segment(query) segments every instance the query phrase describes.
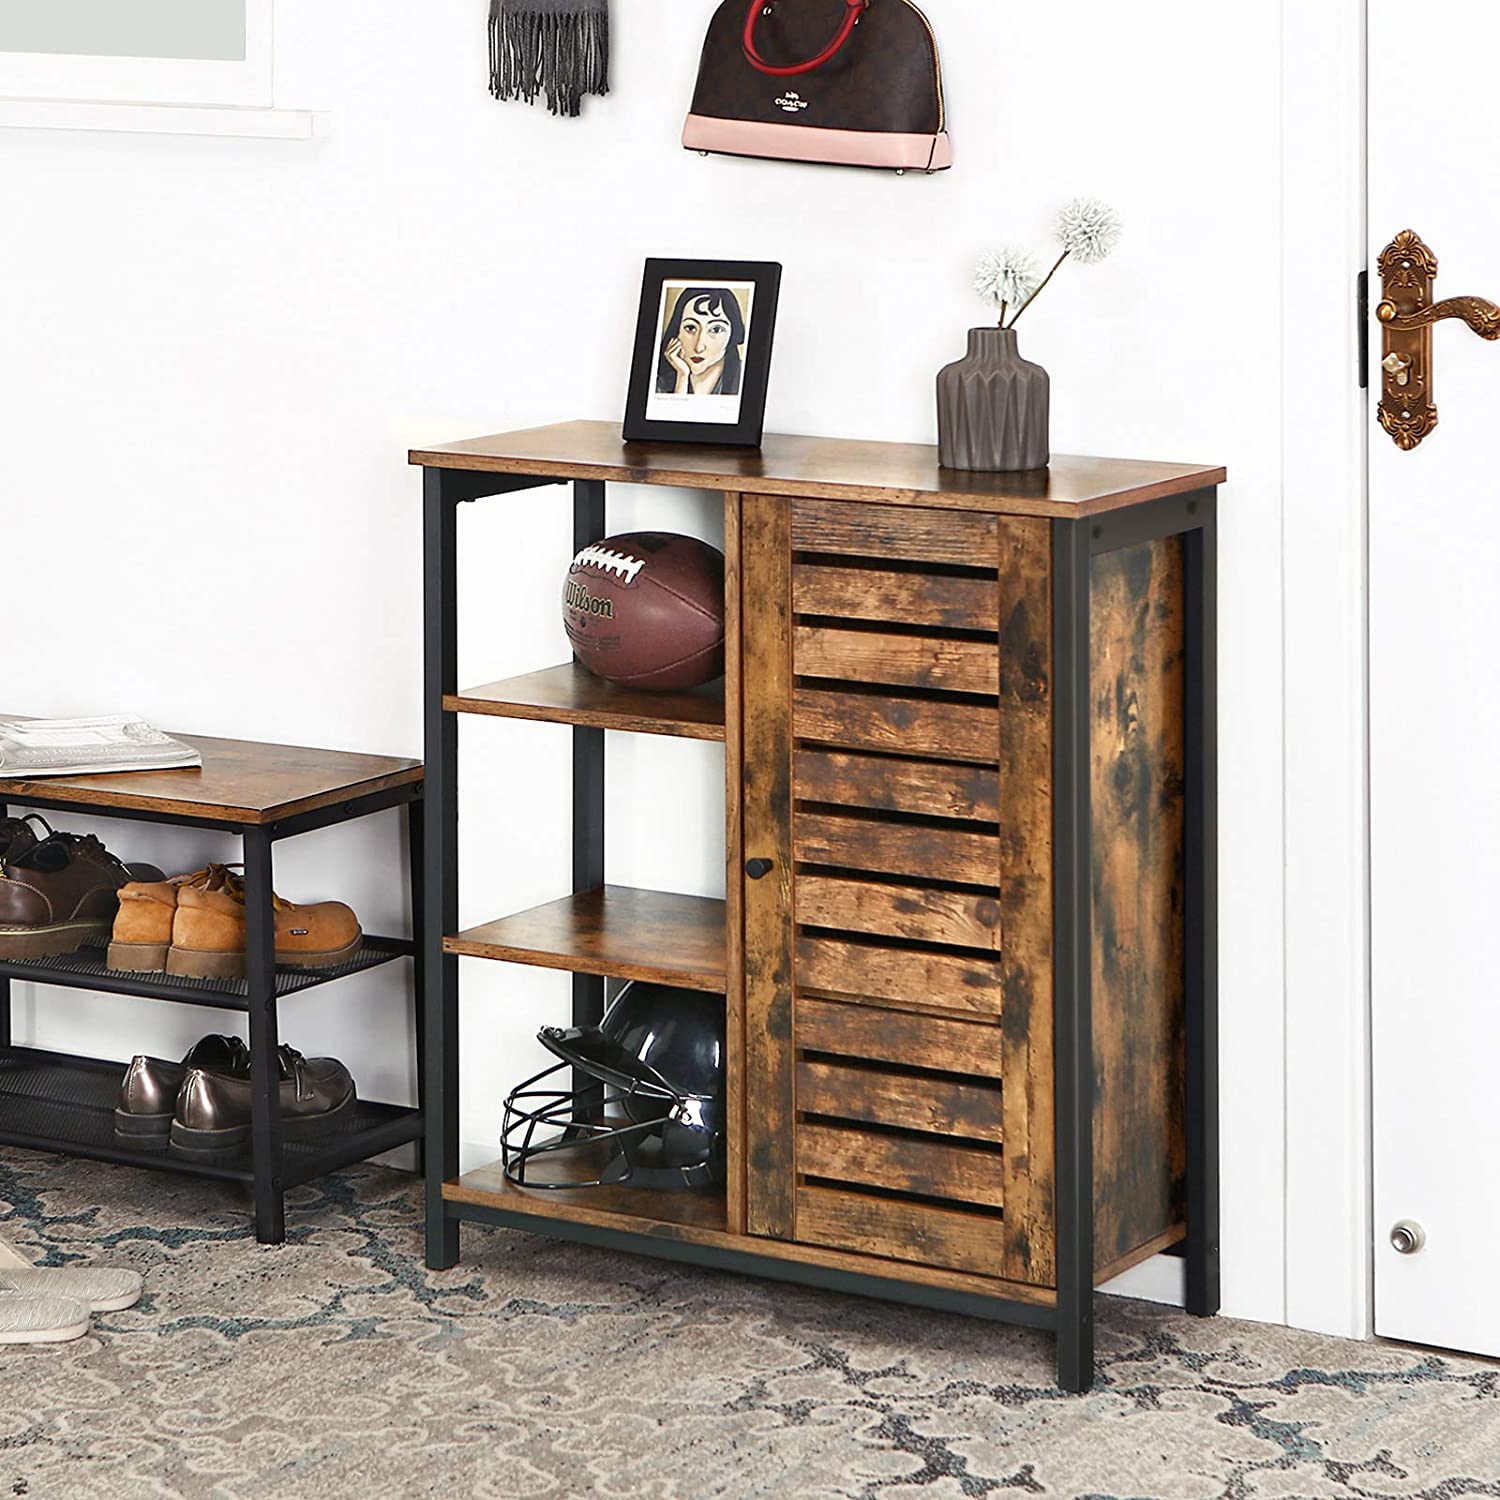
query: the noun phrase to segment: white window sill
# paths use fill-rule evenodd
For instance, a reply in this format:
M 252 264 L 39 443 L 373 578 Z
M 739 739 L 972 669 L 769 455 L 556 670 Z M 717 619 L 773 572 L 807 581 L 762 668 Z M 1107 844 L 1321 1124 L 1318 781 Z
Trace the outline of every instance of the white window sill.
M 285 109 L 0 98 L 0 128 L 50 129 L 280 139 L 308 139 L 317 134 L 320 112 Z

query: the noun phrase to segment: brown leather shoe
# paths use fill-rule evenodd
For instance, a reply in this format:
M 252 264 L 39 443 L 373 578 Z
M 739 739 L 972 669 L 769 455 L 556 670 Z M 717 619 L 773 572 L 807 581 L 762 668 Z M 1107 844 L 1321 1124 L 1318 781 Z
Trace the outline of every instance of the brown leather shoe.
M 251 1135 L 251 1079 L 196 1069 L 188 1071 L 179 1093 L 169 1136 L 173 1153 L 200 1163 L 224 1163 L 247 1152 Z M 285 1141 L 304 1141 L 325 1135 L 356 1110 L 355 1083 L 343 1064 L 332 1058 L 305 1058 L 289 1045 L 279 1048 L 281 1133 Z
M 109 967 L 127 971 L 163 971 L 179 977 L 234 978 L 245 975 L 246 924 L 243 880 L 225 865 L 214 865 L 170 882 L 136 884 L 123 888 L 108 957 Z M 275 897 L 276 964 L 293 967 L 331 967 L 357 955 L 362 942 L 361 928 L 351 908 L 335 901 L 302 907 Z
M 36 814 L 22 819 L 8 818 L 0 819 L 0 869 L 9 857 L 18 857 L 37 842 L 36 834 L 31 825 L 32 818 L 46 827 L 45 822 Z
M 166 1151 L 180 1090 L 187 1073 L 194 1068 L 218 1074 L 246 1078 L 250 1077 L 250 1056 L 246 1044 L 235 1036 L 206 1036 L 193 1046 L 179 1064 L 143 1055 L 135 1056 L 125 1073 L 115 1114 L 114 1138 L 117 1146 L 149 1152 Z
M 118 889 L 133 880 L 165 878 L 151 865 L 126 866 L 93 835 L 80 836 L 54 831 L 39 818 L 35 819 L 47 830 L 45 838 L 29 842 L 13 833 L 0 870 L 0 959 L 32 959 L 70 954 L 85 946 L 101 946 L 108 941 L 118 905 Z

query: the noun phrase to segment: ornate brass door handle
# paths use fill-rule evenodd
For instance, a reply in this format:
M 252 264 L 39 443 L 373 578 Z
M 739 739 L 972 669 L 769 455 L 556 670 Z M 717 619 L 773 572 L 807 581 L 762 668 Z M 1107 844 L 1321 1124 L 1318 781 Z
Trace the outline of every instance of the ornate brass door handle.
M 1400 312 L 1393 301 L 1383 301 L 1377 308 L 1377 318 L 1393 331 L 1411 331 L 1450 318 L 1460 318 L 1479 336 L 1489 340 L 1500 338 L 1500 307 L 1484 298 L 1469 296 L 1447 298 L 1431 306 L 1407 313 Z
M 1500 339 L 1500 306 L 1481 297 L 1457 296 L 1434 303 L 1431 296 L 1438 268 L 1437 257 L 1413 230 L 1403 230 L 1382 253 L 1378 263 L 1384 293 L 1375 313 L 1383 328 L 1383 391 L 1378 413 L 1380 423 L 1402 450 L 1414 450 L 1438 423 L 1438 413 L 1432 399 L 1432 325 L 1445 319 L 1460 318 L 1475 333 L 1488 340 Z

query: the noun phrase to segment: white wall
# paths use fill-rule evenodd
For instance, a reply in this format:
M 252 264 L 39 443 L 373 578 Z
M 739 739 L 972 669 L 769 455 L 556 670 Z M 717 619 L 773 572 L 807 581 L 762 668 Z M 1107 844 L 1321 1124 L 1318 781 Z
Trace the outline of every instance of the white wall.
M 1282 163 L 1279 8 L 1164 0 L 1146 12 L 1107 0 L 1023 7 L 927 0 L 944 49 L 957 169 L 934 180 L 697 158 L 677 146 L 709 0 L 615 1 L 615 94 L 574 123 L 487 99 L 483 0 L 373 1 L 360 7 L 280 6 L 278 102 L 332 111 L 330 137 L 294 143 L 8 131 L 0 135 L 0 275 L 7 293 L 0 369 L 0 562 L 10 607 L 0 704 L 39 715 L 133 706 L 167 727 L 419 754 L 419 479 L 403 465 L 409 445 L 581 416 L 615 418 L 622 406 L 641 260 L 651 254 L 781 259 L 786 268 L 769 428 L 855 437 L 933 438 L 932 378 L 983 312 L 966 287 L 975 254 L 1005 238 L 1044 239 L 1063 198 L 1094 191 L 1123 209 L 1128 235 L 1116 259 L 1096 270 L 1068 268 L 1027 317 L 1022 349 L 1052 370 L 1056 450 L 1227 463 L 1221 539 L 1224 1263 L 1226 1311 L 1277 1320 L 1284 1314 L 1280 317 L 1245 294 L 1275 277 Z M 565 730 L 489 722 L 464 728 L 466 923 L 553 897 L 567 887 Z M 564 491 L 466 507 L 463 519 L 463 676 L 480 680 L 564 659 L 556 596 L 569 542 Z M 719 751 L 611 736 L 610 878 L 708 892 L 721 890 Z M 534 1055 L 524 1038 L 565 1006 L 564 977 L 471 964 L 466 971 L 464 1139 L 492 1143 L 504 1090 Z M 302 1049 L 337 1051 L 371 1097 L 404 1098 L 411 1074 L 402 977 L 393 969 L 288 1004 L 284 1034 Z M 112 1056 L 180 1050 L 217 1017 L 139 1002 L 22 989 L 22 1031 L 43 1042 Z M 402 921 L 397 820 L 286 846 L 278 885 L 290 897 L 350 896 L 374 928 Z M 713 533 L 719 520 L 710 496 L 617 493 L 611 517 Z M 201 840 L 117 831 L 120 850 L 188 868 L 205 852 Z

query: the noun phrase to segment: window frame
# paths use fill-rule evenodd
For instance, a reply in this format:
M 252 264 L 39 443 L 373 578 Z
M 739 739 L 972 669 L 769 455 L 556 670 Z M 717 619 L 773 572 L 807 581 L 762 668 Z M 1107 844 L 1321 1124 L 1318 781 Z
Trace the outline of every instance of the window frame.
M 274 104 L 274 0 L 246 0 L 246 54 L 244 60 L 173 59 L 6 52 L 0 49 L 0 96 L 14 99 L 79 100 L 125 103 L 270 107 Z

